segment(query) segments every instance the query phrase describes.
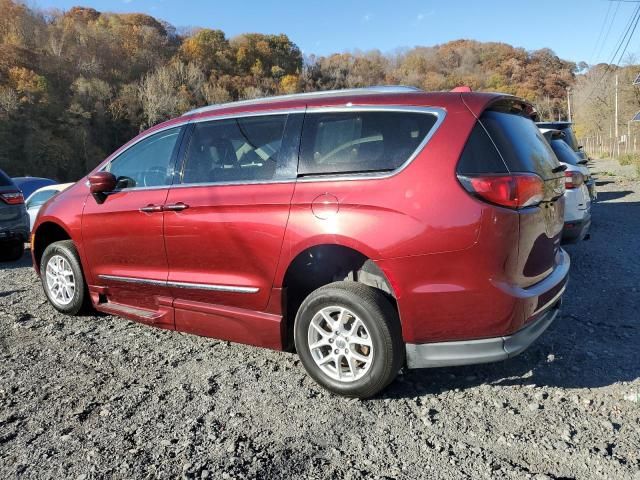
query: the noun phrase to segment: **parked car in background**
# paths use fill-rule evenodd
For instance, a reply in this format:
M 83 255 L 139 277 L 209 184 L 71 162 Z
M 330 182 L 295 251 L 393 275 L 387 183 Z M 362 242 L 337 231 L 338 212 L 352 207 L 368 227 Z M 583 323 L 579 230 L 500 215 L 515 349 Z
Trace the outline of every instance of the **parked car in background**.
M 14 261 L 22 257 L 24 250 L 24 243 L 28 240 L 29 234 L 29 221 L 24 202 L 24 197 L 10 177 L 9 177 L 0 169 L 0 261 Z
M 403 365 L 414 368 L 483 363 L 507 359 L 525 350 L 556 318 L 568 276 L 569 258 L 560 245 L 564 214 L 564 172 L 533 120 L 536 112 L 528 102 L 508 95 L 464 92 L 427 93 L 409 87 L 376 87 L 260 99 L 202 108 L 149 129 L 111 155 L 89 175 L 45 204 L 35 223 L 32 248 L 34 265 L 50 303 L 61 312 L 76 314 L 86 305 L 151 325 L 275 349 L 290 349 L 294 346 L 308 374 L 330 391 L 347 396 L 370 397 L 389 385 Z
M 564 140 L 565 133 L 558 130 L 541 129 L 559 161 L 567 168 L 564 172 L 565 178 L 565 204 L 564 225 L 562 238 L 563 242 L 570 243 L 582 240 L 587 237 L 591 223 L 591 198 L 588 186 L 595 183 L 582 159 L 570 147 Z
M 20 190 L 23 194 L 24 198 L 28 198 L 31 194 L 40 188 L 46 186 L 57 184 L 58 182 L 54 180 L 46 178 L 36 177 L 14 177 L 13 180 L 15 184 Z
M 47 201 L 56 194 L 70 187 L 74 183 L 67 183 L 63 184 L 58 184 L 46 186 L 38 189 L 29 196 L 25 202 L 26 208 L 29 216 L 30 224 L 30 229 L 32 229 L 36 218 L 39 211 L 42 206 Z
M 558 121 L 556 122 L 537 122 L 538 127 L 543 130 L 555 130 L 561 132 L 562 134 L 559 138 L 566 143 L 577 156 L 578 158 L 578 165 L 583 165 L 588 170 L 588 164 L 589 160 L 588 155 L 584 152 L 583 147 L 579 145 L 573 129 L 573 122 L 566 122 Z M 597 199 L 597 194 L 595 186 L 595 182 L 590 173 L 589 172 L 588 179 L 585 179 L 592 202 Z
M 538 127 L 542 129 L 548 129 L 557 130 L 565 134 L 564 135 L 563 139 L 579 157 L 588 161 L 588 157 L 578 142 L 573 127 L 573 123 L 568 121 L 552 121 L 550 122 L 537 122 Z

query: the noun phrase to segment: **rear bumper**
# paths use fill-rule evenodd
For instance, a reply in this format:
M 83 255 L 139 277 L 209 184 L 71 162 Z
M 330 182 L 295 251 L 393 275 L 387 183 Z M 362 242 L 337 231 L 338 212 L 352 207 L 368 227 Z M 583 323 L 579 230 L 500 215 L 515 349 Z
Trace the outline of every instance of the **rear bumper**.
M 543 313 L 536 319 L 520 330 L 510 335 L 492 338 L 474 340 L 443 342 L 419 344 L 406 344 L 407 367 L 411 369 L 478 364 L 500 361 L 518 355 L 528 348 L 549 326 L 555 319 L 559 311 L 563 288 L 555 298 L 555 302 L 552 307 Z
M 27 243 L 29 236 L 29 223 L 28 216 L 25 215 L 16 220 L 9 222 L 0 222 L 0 242 L 6 241 L 19 240 Z
M 576 242 L 582 240 L 587 234 L 589 230 L 591 223 L 591 216 L 589 212 L 583 219 L 579 220 L 565 222 L 562 234 L 562 242 Z

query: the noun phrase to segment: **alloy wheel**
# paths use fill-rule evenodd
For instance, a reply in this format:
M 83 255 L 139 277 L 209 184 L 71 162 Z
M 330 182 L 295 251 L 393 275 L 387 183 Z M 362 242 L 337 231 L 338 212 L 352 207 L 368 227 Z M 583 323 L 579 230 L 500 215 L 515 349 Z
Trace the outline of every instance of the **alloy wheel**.
M 359 317 L 346 308 L 338 306 L 332 306 L 323 308 L 315 314 L 309 325 L 307 339 L 311 355 L 317 366 L 330 378 L 343 382 L 352 382 L 357 380 L 367 373 L 373 363 L 374 353 L 372 340 L 366 325 Z
M 74 297 L 76 289 L 76 281 L 69 262 L 62 255 L 53 255 L 47 262 L 45 274 L 47 287 L 51 300 L 61 306 L 65 306 L 70 304 Z

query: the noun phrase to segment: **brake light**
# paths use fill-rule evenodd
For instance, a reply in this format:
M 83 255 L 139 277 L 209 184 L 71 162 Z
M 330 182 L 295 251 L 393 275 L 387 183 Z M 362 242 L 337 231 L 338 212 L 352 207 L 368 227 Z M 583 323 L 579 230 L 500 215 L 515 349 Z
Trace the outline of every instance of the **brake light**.
M 466 176 L 458 175 L 458 178 L 466 190 L 475 196 L 493 204 L 515 209 L 538 205 L 544 198 L 544 181 L 538 175 L 526 173 L 528 174 L 494 175 Z
M 584 182 L 584 178 L 583 174 L 579 172 L 575 172 L 565 171 L 565 189 L 574 189 L 580 187 Z
M 11 205 L 24 204 L 24 199 L 23 194 L 20 192 L 4 192 L 0 194 L 0 199 L 6 203 Z

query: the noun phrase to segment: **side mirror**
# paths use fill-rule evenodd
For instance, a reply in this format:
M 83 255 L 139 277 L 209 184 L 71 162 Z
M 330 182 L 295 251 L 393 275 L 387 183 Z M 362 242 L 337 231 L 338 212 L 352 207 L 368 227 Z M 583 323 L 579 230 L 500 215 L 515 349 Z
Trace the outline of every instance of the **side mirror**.
M 116 178 L 111 172 L 101 171 L 89 176 L 89 181 L 90 191 L 97 203 L 103 203 L 106 198 L 106 194 L 113 191 L 116 187 Z
M 581 145 L 577 147 L 579 148 L 577 149 L 582 150 L 583 148 L 583 146 Z

